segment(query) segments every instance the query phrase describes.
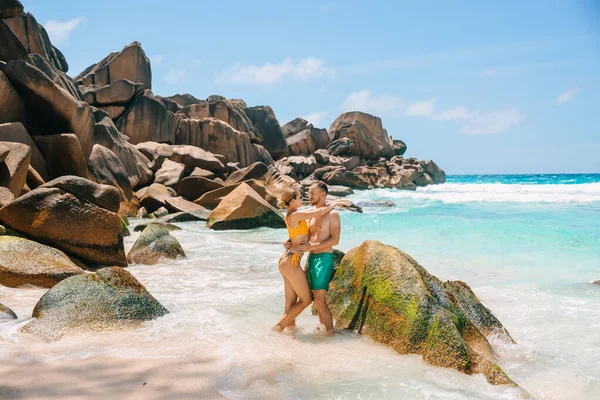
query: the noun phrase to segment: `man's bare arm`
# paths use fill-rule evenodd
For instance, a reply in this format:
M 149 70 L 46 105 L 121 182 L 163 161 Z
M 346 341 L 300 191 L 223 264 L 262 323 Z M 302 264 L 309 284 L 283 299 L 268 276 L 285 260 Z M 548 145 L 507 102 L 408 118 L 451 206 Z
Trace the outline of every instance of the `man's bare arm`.
M 330 237 L 322 242 L 314 243 L 310 243 L 310 251 L 317 252 L 336 246 L 339 243 L 341 227 L 341 222 L 340 217 L 338 212 L 334 210 L 329 213 L 329 219 Z

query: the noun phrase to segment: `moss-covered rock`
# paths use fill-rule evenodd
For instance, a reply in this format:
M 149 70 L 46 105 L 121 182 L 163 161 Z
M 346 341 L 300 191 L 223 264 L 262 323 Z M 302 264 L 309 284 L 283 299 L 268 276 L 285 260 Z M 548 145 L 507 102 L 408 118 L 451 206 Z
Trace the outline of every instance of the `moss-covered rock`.
M 338 328 L 351 329 L 368 336 L 379 342 L 389 345 L 402 354 L 411 353 L 421 354 L 426 362 L 439 366 L 453 368 L 468 374 L 483 373 L 491 384 L 514 384 L 495 363 L 495 355 L 485 335 L 504 327 L 479 301 L 466 284 L 454 282 L 444 284 L 404 252 L 376 241 L 366 241 L 360 246 L 349 251 L 340 262 L 330 286 L 329 303 Z
M 128 262 L 148 265 L 152 265 L 159 262 L 161 258 L 175 259 L 179 256 L 185 257 L 185 253 L 177 239 L 171 235 L 167 229 L 157 224 L 151 224 L 144 229 L 128 254 Z
M 151 320 L 167 314 L 168 310 L 159 303 L 133 275 L 121 267 L 109 267 L 98 270 L 95 274 L 85 274 L 69 278 L 56 285 L 42 296 L 34 308 L 32 316 L 36 319 L 25 326 L 23 331 L 41 334 L 50 339 L 57 340 L 65 334 L 88 331 L 114 330 L 134 327 L 145 321 Z
M 139 224 L 134 228 L 134 232 L 141 232 L 145 230 L 149 225 L 155 225 L 163 227 L 165 229 L 170 232 L 170 231 L 174 231 L 181 230 L 181 228 L 176 225 L 159 220 L 161 219 L 156 219 L 149 222 L 144 222 Z
M 10 287 L 17 287 L 21 285 L 28 284 L 49 288 L 61 281 L 74 275 L 83 274 L 83 270 L 75 264 L 61 251 L 27 239 L 11 236 L 0 236 L 0 284 Z

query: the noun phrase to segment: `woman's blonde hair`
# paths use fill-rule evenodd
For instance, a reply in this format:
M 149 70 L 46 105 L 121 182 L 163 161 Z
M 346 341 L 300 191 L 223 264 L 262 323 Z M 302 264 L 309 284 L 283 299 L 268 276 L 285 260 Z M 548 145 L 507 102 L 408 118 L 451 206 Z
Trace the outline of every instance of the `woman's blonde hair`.
M 289 206 L 291 202 L 292 201 L 297 198 L 298 193 L 298 189 L 293 187 L 286 189 L 281 196 L 281 197 L 278 202 L 278 207 L 283 209 L 289 207 Z

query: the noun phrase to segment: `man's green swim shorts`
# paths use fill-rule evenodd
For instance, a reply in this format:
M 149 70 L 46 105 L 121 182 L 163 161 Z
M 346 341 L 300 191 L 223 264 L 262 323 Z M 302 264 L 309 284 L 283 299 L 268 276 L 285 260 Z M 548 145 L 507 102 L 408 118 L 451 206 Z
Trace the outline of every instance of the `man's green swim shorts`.
M 310 253 L 308 260 L 308 264 L 307 277 L 309 286 L 311 290 L 329 290 L 329 284 L 333 276 L 334 258 L 332 253 L 324 253 L 314 254 Z

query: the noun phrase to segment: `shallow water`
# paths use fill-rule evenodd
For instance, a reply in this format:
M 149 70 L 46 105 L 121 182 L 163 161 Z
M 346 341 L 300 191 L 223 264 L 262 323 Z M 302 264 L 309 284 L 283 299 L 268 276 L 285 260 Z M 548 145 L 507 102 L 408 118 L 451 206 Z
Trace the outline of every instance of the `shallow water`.
M 130 270 L 171 313 L 134 331 L 95 333 L 66 337 L 54 344 L 20 331 L 44 289 L 0 287 L 0 301 L 18 313 L 19 321 L 0 322 L 0 360 L 78 360 L 104 356 L 122 358 L 168 358 L 194 355 L 207 358 L 214 366 L 216 391 L 227 398 L 452 399 L 522 399 L 519 389 L 490 386 L 482 375 L 471 376 L 425 364 L 418 355 L 401 355 L 368 339 L 345 332 L 333 338 L 325 338 L 315 331 L 319 322 L 306 311 L 299 319 L 297 336 L 273 334 L 269 329 L 283 313 L 283 287 L 276 265 L 286 233 L 282 230 L 260 229 L 247 232 L 210 232 L 200 223 L 185 223 L 175 232 L 189 258 L 152 266 L 130 266 Z M 342 213 L 342 250 L 347 250 L 370 238 L 402 248 L 440 279 L 460 279 L 466 281 L 480 298 L 503 323 L 517 343 L 513 346 L 491 338 L 499 357 L 499 363 L 509 376 L 536 399 L 600 399 L 600 288 L 589 283 L 600 278 L 600 179 L 566 177 L 543 182 L 486 177 L 450 178 L 449 183 L 412 192 L 381 190 L 355 193 L 353 200 L 392 199 L 398 206 L 391 208 L 365 208 L 363 214 Z M 139 234 L 135 233 L 125 241 L 127 251 Z M 573 178 L 575 182 L 546 184 Z

